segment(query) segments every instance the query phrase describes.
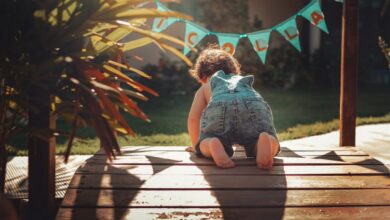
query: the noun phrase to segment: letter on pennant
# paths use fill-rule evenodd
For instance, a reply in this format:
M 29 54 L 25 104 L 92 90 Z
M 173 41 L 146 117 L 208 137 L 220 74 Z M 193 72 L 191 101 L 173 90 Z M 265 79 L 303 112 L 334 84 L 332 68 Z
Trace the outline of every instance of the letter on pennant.
M 194 47 L 207 35 L 209 31 L 191 22 L 187 21 L 186 20 L 185 35 L 185 40 L 186 46 L 184 47 L 183 51 L 184 55 L 187 55 L 190 51 L 190 47 L 186 45 L 188 45 Z
M 218 37 L 219 44 L 221 48 L 222 49 L 226 51 L 232 55 L 235 53 L 235 49 L 237 45 L 240 38 L 240 35 L 238 34 L 231 34 L 219 33 L 215 35 Z
M 315 0 L 310 3 L 309 4 L 301 13 L 302 16 L 309 21 L 315 26 L 319 28 L 326 33 L 329 33 L 325 20 L 325 17 L 320 5 L 320 1 L 319 0 Z
M 277 26 L 277 31 L 288 41 L 299 51 L 301 51 L 300 41 L 299 36 L 299 31 L 296 24 L 295 17 L 292 17 L 292 18 L 284 23 L 278 27 Z
M 263 31 L 255 32 L 247 34 L 248 38 L 250 41 L 254 49 L 263 63 L 265 63 L 266 59 L 267 52 L 269 47 L 269 41 L 271 30 L 265 30 L 267 31 Z
M 153 23 L 152 30 L 155 32 L 160 32 L 164 30 L 170 26 L 172 24 L 176 22 L 176 19 L 172 18 L 167 18 L 163 17 L 165 18 L 155 18 Z M 162 11 L 169 11 L 169 9 L 161 3 L 157 2 L 157 10 Z

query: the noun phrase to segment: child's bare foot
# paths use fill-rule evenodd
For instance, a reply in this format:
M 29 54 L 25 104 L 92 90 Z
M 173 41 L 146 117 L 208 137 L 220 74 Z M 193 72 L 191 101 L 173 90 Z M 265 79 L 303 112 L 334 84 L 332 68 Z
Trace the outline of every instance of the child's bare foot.
M 204 149 L 207 152 L 203 152 L 209 154 L 210 154 L 216 165 L 221 168 L 231 168 L 235 166 L 235 164 L 227 154 L 222 144 L 219 140 L 218 138 L 210 138 L 212 139 L 208 139 L 204 140 L 200 147 Z
M 262 169 L 266 169 L 268 170 L 272 168 L 273 164 L 273 148 L 272 143 L 268 134 L 264 133 L 260 133 L 257 145 L 256 161 L 258 168 Z

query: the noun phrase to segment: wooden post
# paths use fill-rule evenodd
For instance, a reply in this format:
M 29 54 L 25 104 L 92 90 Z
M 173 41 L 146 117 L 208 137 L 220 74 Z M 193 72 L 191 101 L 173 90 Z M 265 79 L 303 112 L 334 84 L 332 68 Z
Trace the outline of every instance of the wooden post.
M 1 129 L 0 136 L 0 197 L 4 195 L 5 191 L 6 170 L 7 166 L 7 154 L 5 140 L 6 139 L 5 134 L 5 130 Z M 0 82 L 0 98 L 1 96 L 0 103 L 0 123 L 3 128 L 6 127 L 2 125 L 4 125 L 6 121 L 7 105 L 6 96 L 7 98 L 7 89 L 5 85 L 5 79 L 3 78 Z
M 6 177 L 7 159 L 7 153 L 5 147 L 5 143 L 1 143 L 4 141 L 0 141 L 0 197 L 4 195 L 5 191 L 5 183 Z
M 358 60 L 358 0 L 344 0 L 343 16 L 342 21 L 342 32 L 341 65 L 341 83 L 340 106 L 340 146 L 355 146 L 356 124 L 356 98 L 357 82 Z
M 28 145 L 29 171 L 29 212 L 28 219 L 37 219 L 48 220 L 54 218 L 55 210 L 55 137 L 45 139 L 30 136 Z M 29 112 L 29 126 L 40 129 L 55 129 L 55 122 L 54 118 L 50 117 L 50 96 L 46 93 L 38 88 L 37 88 L 31 92 L 31 103 L 33 103 L 39 107 L 39 112 Z M 44 100 L 47 105 L 43 105 L 38 102 L 34 101 L 34 99 Z

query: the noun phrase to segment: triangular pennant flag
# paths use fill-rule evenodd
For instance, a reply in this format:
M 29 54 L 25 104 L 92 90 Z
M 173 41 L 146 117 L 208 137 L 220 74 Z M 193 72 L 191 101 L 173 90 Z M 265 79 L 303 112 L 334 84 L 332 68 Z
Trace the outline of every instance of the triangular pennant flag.
M 325 20 L 325 17 L 323 12 L 322 12 L 319 0 L 315 0 L 310 3 L 309 4 L 303 11 L 301 14 L 301 15 L 309 21 L 315 26 L 316 26 L 322 30 L 327 33 L 329 33 Z
M 269 47 L 269 41 L 271 30 L 266 30 L 264 31 L 260 31 L 247 34 L 248 38 L 252 44 L 254 49 L 260 58 L 263 63 L 265 63 L 266 59 L 267 52 Z
M 221 49 L 225 50 L 226 51 L 232 55 L 235 53 L 235 49 L 237 45 L 240 38 L 240 34 L 231 34 L 219 33 L 214 34 L 217 36 Z
M 299 31 L 296 24 L 295 16 L 289 20 L 284 23 L 283 23 L 278 27 L 275 29 L 288 41 L 299 51 L 301 51 L 300 41 L 299 36 Z
M 195 47 L 209 32 L 209 31 L 191 22 L 186 21 L 185 32 L 185 37 L 184 42 L 185 40 L 186 45 L 183 50 L 184 55 L 187 55 L 190 51 L 189 45 L 193 47 Z
M 155 18 L 153 23 L 152 30 L 155 32 L 160 32 L 164 30 L 170 26 L 171 24 L 175 23 L 177 19 L 173 18 L 169 18 L 163 17 L 161 18 Z M 168 8 L 159 2 L 156 2 L 157 6 L 157 10 L 162 11 L 169 11 L 169 8 Z

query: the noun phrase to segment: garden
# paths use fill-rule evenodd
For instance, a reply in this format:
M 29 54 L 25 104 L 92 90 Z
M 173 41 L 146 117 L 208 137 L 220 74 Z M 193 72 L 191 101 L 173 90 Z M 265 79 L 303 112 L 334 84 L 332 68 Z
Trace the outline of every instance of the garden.
M 239 207 L 243 204 L 224 203 L 224 188 L 214 176 L 230 175 L 239 178 L 261 178 L 272 176 L 280 183 L 276 190 L 295 190 L 301 188 L 310 191 L 317 180 L 307 180 L 311 184 L 289 188 L 288 172 L 302 179 L 306 175 L 287 168 L 297 166 L 341 166 L 324 171 L 326 175 L 345 174 L 352 172 L 340 167 L 350 165 L 357 176 L 371 175 L 371 170 L 377 171 L 378 184 L 387 184 L 385 164 L 363 152 L 351 150 L 310 149 L 300 146 L 289 148 L 282 146 L 281 158 L 275 160 L 276 170 L 256 172 L 245 168 L 254 161 L 238 161 L 238 169 L 245 169 L 242 177 L 233 171 L 222 171 L 212 167 L 212 160 L 205 160 L 188 156 L 184 149 L 192 146 L 189 131 L 189 116 L 194 97 L 201 84 L 191 74 L 200 52 L 212 45 L 237 58 L 244 76 L 249 74 L 254 76 L 254 87 L 272 108 L 273 119 L 279 142 L 297 140 L 340 130 L 340 146 L 355 146 L 356 126 L 390 124 L 390 28 L 390 0 L 361 1 L 355 0 L 310 1 L 300 0 L 287 3 L 281 0 L 273 1 L 236 0 L 224 1 L 193 0 L 189 1 L 161 0 L 106 0 L 14 1 L 6 0 L 0 4 L 0 21 L 3 30 L 0 34 L 0 202 L 0 218 L 16 219 L 3 208 L 12 202 L 10 210 L 18 209 L 21 219 L 53 219 L 59 209 L 58 218 L 80 219 L 77 212 L 69 211 L 75 203 L 76 210 L 88 211 L 91 207 L 85 204 L 80 192 L 92 193 L 95 219 L 126 219 L 126 209 L 146 207 L 148 214 L 153 215 L 152 208 L 169 206 L 172 194 L 183 193 L 183 198 L 172 208 L 180 208 L 180 212 L 160 216 L 168 218 L 181 214 L 183 201 L 189 203 L 189 210 L 200 207 L 196 199 L 187 202 L 187 191 L 197 190 L 215 195 L 216 202 L 204 206 L 220 209 L 214 217 L 219 218 L 233 214 L 224 207 Z M 63 197 L 56 198 L 56 162 L 64 164 L 81 155 L 90 155 L 90 159 L 83 161 L 72 179 L 66 180 L 71 186 Z M 174 168 L 180 171 L 168 175 L 181 176 L 180 166 L 188 166 L 190 180 L 195 182 L 183 190 L 177 189 L 181 182 L 147 186 L 143 184 L 156 175 L 163 183 L 168 179 L 158 174 L 166 169 Z M 278 193 L 280 204 L 265 204 L 254 207 L 255 213 L 263 213 L 261 207 L 282 208 L 300 206 L 288 203 L 287 194 Z M 11 195 L 6 187 L 22 176 L 27 184 L 22 197 Z M 99 203 L 99 190 L 126 191 L 130 195 L 121 201 L 119 193 L 111 196 L 109 204 Z M 162 196 L 162 200 L 152 199 L 140 207 L 136 194 L 148 190 Z M 7 164 L 19 159 L 23 160 L 20 177 L 8 176 Z M 257 186 L 235 185 L 233 180 L 231 188 L 240 191 L 258 190 Z M 326 187 L 336 190 L 347 188 L 324 180 Z M 113 209 L 113 216 L 97 213 L 106 208 Z M 201 189 L 192 188 L 196 181 L 206 181 Z M 265 184 L 260 190 L 274 190 L 273 186 Z M 272 218 L 282 219 L 283 214 L 278 211 Z M 309 176 L 321 176 L 324 174 L 308 172 Z M 369 171 L 362 169 L 366 166 L 377 166 Z M 198 174 L 205 175 L 205 180 L 196 179 Z M 318 207 L 326 206 L 322 200 L 317 203 Z M 294 212 L 299 217 L 306 210 Z M 139 145 L 145 147 L 145 155 L 140 150 Z M 356 161 L 356 155 L 366 160 Z M 149 165 L 154 172 L 148 174 Z M 107 186 L 107 175 L 111 182 Z M 90 178 L 94 181 L 82 182 Z

